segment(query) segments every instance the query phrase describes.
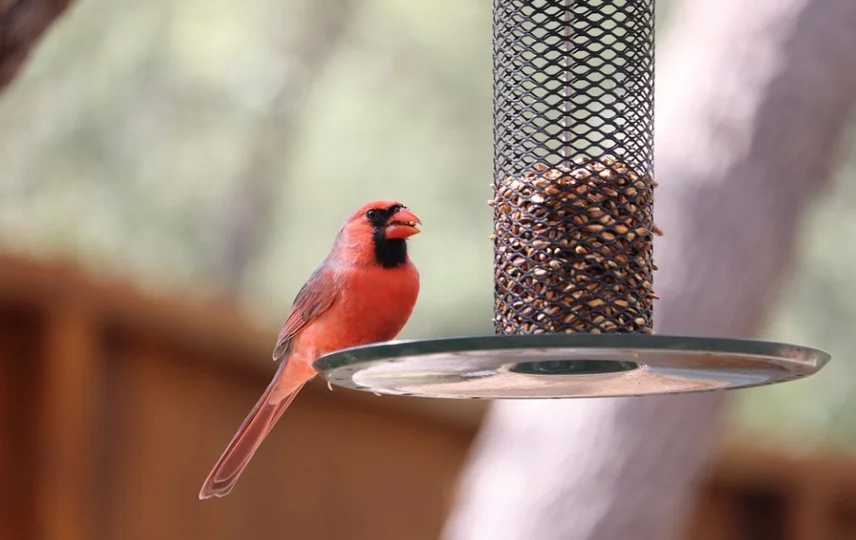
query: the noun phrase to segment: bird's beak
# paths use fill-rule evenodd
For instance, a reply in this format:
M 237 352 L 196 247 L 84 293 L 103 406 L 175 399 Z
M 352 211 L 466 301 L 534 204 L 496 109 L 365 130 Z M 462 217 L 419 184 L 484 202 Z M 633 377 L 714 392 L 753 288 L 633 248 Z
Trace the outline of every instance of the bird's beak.
M 406 208 L 402 208 L 390 217 L 387 225 L 385 229 L 385 234 L 388 239 L 405 239 L 421 232 L 416 226 L 422 223 L 416 215 Z

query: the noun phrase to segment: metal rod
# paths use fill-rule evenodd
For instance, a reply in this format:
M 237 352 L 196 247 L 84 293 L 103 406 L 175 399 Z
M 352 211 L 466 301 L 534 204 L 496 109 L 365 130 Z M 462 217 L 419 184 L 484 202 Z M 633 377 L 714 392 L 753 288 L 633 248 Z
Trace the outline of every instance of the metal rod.
M 562 109 L 563 113 L 562 122 L 562 164 L 570 168 L 573 155 L 571 132 L 572 119 L 571 115 L 572 103 L 572 84 L 573 80 L 572 69 L 573 56 L 572 37 L 572 0 L 563 0 L 563 43 L 562 47 L 563 55 L 563 75 L 564 85 L 562 90 L 563 96 Z

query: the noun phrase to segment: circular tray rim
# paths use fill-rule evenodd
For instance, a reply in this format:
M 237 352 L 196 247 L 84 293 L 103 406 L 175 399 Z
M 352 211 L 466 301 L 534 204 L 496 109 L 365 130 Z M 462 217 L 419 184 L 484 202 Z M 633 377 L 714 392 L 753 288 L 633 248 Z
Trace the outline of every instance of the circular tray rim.
M 331 383 L 351 389 L 376 393 L 425 397 L 465 399 L 517 398 L 526 399 L 555 399 L 581 397 L 608 397 L 585 395 L 551 396 L 501 395 L 467 396 L 412 392 L 400 392 L 358 385 L 353 378 L 357 368 L 395 362 L 397 359 L 431 355 L 454 354 L 471 351 L 513 351 L 517 354 L 524 354 L 527 349 L 540 352 L 551 349 L 580 349 L 580 359 L 595 350 L 607 355 L 614 354 L 614 360 L 601 357 L 607 361 L 625 362 L 640 352 L 650 354 L 675 352 L 697 357 L 698 362 L 709 361 L 719 355 L 744 358 L 790 368 L 800 372 L 769 382 L 758 384 L 747 384 L 714 390 L 735 389 L 781 383 L 811 375 L 826 365 L 831 359 L 830 353 L 817 348 L 758 339 L 632 334 L 580 334 L 502 335 L 466 336 L 416 340 L 402 340 L 359 346 L 340 350 L 322 356 L 313 363 L 316 370 Z M 685 390 L 644 393 L 650 395 L 711 391 L 694 388 Z M 637 395 L 633 392 L 608 396 Z M 707 373 L 717 370 L 699 369 Z

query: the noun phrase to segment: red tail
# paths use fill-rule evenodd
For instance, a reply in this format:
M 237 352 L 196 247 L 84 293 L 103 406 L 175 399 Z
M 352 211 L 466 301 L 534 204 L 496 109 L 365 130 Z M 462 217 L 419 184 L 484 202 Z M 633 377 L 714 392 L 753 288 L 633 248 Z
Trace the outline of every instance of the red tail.
M 205 480 L 199 494 L 199 499 L 206 499 L 213 496 L 222 497 L 228 494 L 237 482 L 239 477 L 262 442 L 284 412 L 294 399 L 306 381 L 293 384 L 288 388 L 281 383 L 292 377 L 282 372 L 288 363 L 287 359 L 283 359 L 275 376 L 259 400 L 253 408 Z M 289 392 L 284 396 L 271 404 L 271 398 L 275 389 L 280 396 L 284 390 Z

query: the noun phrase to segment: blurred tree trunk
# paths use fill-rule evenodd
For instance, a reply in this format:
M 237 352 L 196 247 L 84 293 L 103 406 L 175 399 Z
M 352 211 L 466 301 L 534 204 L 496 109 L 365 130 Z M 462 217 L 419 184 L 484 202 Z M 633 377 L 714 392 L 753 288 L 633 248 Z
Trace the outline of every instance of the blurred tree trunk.
M 657 333 L 751 336 L 760 330 L 792 260 L 801 218 L 836 169 L 836 152 L 856 97 L 856 0 L 689 0 L 679 9 L 670 38 L 658 60 L 657 174 L 662 186 L 656 193 L 656 219 L 667 235 L 657 243 L 655 257 L 660 268 L 654 285 L 662 299 L 655 308 Z M 697 483 L 716 444 L 726 393 L 599 400 L 495 402 L 462 476 L 458 504 L 450 516 L 444 536 L 445 540 L 665 540 L 677 537 L 692 507 Z
M 299 36 L 287 36 L 291 43 L 285 47 L 282 82 L 265 115 L 259 121 L 249 150 L 245 168 L 241 174 L 235 194 L 224 202 L 223 209 L 213 217 L 212 227 L 220 254 L 213 264 L 226 294 L 231 295 L 239 291 L 247 268 L 257 250 L 272 216 L 273 207 L 284 181 L 279 164 L 288 163 L 300 126 L 304 102 L 316 79 L 321 73 L 346 33 L 358 4 L 357 0 L 307 2 L 308 14 Z
M 0 93 L 4 90 L 17 75 L 31 51 L 46 30 L 65 10 L 70 4 L 72 0 L 0 0 Z

